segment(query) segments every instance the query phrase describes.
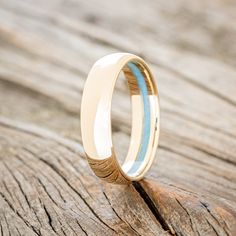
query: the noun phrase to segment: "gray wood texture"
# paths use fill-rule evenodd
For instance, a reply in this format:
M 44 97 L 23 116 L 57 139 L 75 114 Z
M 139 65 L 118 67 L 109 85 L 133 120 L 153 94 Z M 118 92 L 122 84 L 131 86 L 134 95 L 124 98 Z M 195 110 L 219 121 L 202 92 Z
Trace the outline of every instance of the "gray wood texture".
M 45 1 L 27 0 L 23 1 L 9 0 L 0 0 L 0 235 L 167 235 L 186 236 L 205 235 L 236 236 L 236 230 L 236 32 L 236 5 L 234 0 L 180 1 L 162 0 L 138 1 L 134 0 L 106 1 L 59 0 Z M 122 186 L 103 183 L 91 171 L 86 161 L 81 143 L 79 113 L 83 86 L 88 72 L 93 63 L 102 56 L 119 51 L 131 52 L 142 56 L 150 65 L 159 88 L 161 103 L 161 130 L 160 143 L 155 162 L 144 180 L 128 186 Z M 113 128 L 116 151 L 120 157 L 124 157 L 129 144 L 130 122 L 130 110 L 126 85 L 122 79 L 117 83 L 113 104 Z

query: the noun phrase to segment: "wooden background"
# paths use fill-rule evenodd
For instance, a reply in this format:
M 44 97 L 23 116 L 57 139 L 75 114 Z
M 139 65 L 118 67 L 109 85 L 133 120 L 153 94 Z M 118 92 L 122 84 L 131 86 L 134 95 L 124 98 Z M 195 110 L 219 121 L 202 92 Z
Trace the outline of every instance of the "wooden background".
M 236 4 L 234 0 L 202 0 L 196 1 L 180 0 L 176 1 L 168 0 L 108 0 L 104 1 L 86 0 L 41 0 L 0 0 L 0 235 L 171 235 L 184 236 L 201 235 L 236 236 L 236 33 Z M 93 63 L 102 56 L 119 51 L 131 52 L 140 55 L 149 63 L 159 87 L 161 103 L 161 129 L 160 144 L 155 162 L 145 179 L 130 186 L 119 186 L 103 183 L 92 173 L 85 159 L 81 141 L 79 115 L 82 90 L 88 72 Z M 128 146 L 130 125 L 126 123 L 129 117 L 129 105 L 124 83 L 120 82 L 117 86 L 114 102 L 113 121 L 114 138 L 119 155 L 124 156 Z

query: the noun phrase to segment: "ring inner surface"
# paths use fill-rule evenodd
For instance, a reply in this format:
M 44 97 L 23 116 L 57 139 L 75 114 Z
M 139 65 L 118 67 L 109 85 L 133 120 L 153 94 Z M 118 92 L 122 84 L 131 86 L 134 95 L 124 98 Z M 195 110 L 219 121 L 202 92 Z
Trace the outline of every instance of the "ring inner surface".
M 127 80 L 131 95 L 132 109 L 132 125 L 131 138 L 129 150 L 127 156 L 123 165 L 122 166 L 123 171 L 130 176 L 134 177 L 140 174 L 144 170 L 146 165 L 147 165 L 148 157 L 150 153 L 152 138 L 151 130 L 152 130 L 151 124 L 152 114 L 151 110 L 153 101 L 153 97 L 155 90 L 152 86 L 150 75 L 145 67 L 141 64 L 137 62 L 129 62 L 123 69 L 125 76 Z

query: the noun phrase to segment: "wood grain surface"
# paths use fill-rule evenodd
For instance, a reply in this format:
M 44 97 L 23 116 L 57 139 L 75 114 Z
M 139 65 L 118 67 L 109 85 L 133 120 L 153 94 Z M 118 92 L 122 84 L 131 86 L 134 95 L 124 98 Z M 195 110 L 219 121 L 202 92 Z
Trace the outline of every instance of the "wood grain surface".
M 236 236 L 236 40 L 236 5 L 234 0 L 178 1 L 162 0 L 158 1 L 114 0 L 99 1 L 65 0 L 40 1 L 30 0 L 21 1 L 11 0 L 0 0 L 0 235 L 156 235 L 197 236 L 201 235 Z M 87 73 L 94 62 L 103 55 L 119 51 L 130 52 L 143 57 L 151 67 L 159 89 L 161 104 L 161 130 L 160 143 L 154 164 L 144 180 L 128 186 L 113 185 L 101 182 L 90 169 L 85 158 L 81 141 L 79 116 L 82 92 Z M 116 151 L 121 158 L 125 156 L 129 144 L 130 124 L 130 107 L 126 85 L 121 78 L 116 87 L 116 92 L 113 103 L 113 129 Z

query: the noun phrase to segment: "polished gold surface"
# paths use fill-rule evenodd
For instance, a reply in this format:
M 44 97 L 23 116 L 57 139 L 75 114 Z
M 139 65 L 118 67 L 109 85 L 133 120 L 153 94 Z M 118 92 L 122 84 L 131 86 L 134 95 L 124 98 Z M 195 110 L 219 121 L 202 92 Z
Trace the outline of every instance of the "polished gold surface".
M 135 180 L 141 179 L 150 167 L 153 161 L 158 143 L 160 122 L 160 115 L 157 89 L 151 73 L 146 63 L 140 58 L 132 54 L 124 53 L 116 53 L 104 57 L 97 61 L 92 68 L 89 74 L 84 88 L 81 107 L 81 126 L 83 145 L 90 165 L 97 176 L 106 181 L 116 183 L 125 184 Z M 132 122 L 131 141 L 127 156 L 122 166 L 120 166 L 116 158 L 112 142 L 111 117 L 111 104 L 113 92 L 117 78 L 122 69 L 128 82 L 131 97 L 132 111 Z M 127 64 L 131 62 L 136 65 L 145 80 L 148 96 L 148 103 L 150 107 L 150 134 L 146 151 L 142 161 L 137 161 L 138 155 L 142 141 L 144 113 L 144 108 L 143 99 L 137 79 Z M 129 174 L 132 166 L 138 164 L 138 169 Z

